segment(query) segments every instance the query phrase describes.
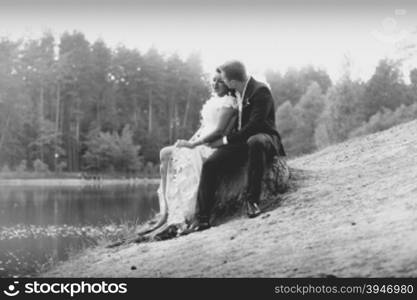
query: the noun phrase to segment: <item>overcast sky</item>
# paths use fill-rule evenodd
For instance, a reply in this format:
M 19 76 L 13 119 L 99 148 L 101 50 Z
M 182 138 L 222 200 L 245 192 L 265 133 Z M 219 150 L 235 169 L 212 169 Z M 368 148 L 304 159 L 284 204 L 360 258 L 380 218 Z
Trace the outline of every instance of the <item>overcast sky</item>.
M 71 0 L 0 0 L 0 36 L 7 36 L 12 38 L 27 37 L 38 37 L 45 30 L 50 29 L 57 35 L 65 31 L 80 30 L 91 41 L 101 38 L 113 48 L 119 43 L 134 48 L 138 48 L 143 52 L 153 45 L 167 55 L 176 52 L 183 57 L 194 51 L 200 52 L 206 72 L 210 72 L 218 65 L 229 58 L 238 58 L 245 62 L 252 73 L 258 74 L 269 68 L 284 72 L 289 67 L 299 67 L 310 64 L 326 69 L 334 80 L 341 75 L 343 59 L 347 54 L 353 62 L 353 76 L 366 79 L 371 75 L 379 59 L 387 56 L 393 58 L 399 53 L 395 49 L 401 44 L 414 38 L 412 34 L 417 28 L 417 4 L 410 1 L 377 1 L 364 3 L 364 1 L 317 1 L 313 0 L 285 1 L 269 1 L 265 0 L 251 1 L 216 0 L 194 1 L 155 0 L 149 1 Z

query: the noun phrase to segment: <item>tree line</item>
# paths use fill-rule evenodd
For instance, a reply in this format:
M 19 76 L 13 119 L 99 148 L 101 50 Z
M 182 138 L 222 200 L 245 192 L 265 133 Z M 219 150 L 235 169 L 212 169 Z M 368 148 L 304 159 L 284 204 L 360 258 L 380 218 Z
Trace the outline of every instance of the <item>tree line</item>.
M 269 72 L 267 77 L 274 95 L 278 103 L 276 114 L 277 126 L 282 136 L 284 146 L 291 157 L 306 154 L 333 144 L 341 142 L 353 137 L 364 135 L 384 130 L 398 124 L 417 118 L 417 68 L 410 71 L 407 85 L 405 76 L 401 71 L 401 61 L 383 59 L 379 63 L 370 79 L 366 81 L 352 79 L 348 67 L 343 76 L 336 83 L 332 83 L 329 77 L 323 70 L 306 67 L 299 70 L 288 70 L 283 76 L 277 72 Z
M 192 54 L 184 60 L 175 54 L 169 56 L 163 55 L 153 48 L 144 53 L 121 46 L 112 49 L 101 40 L 90 43 L 81 32 L 65 33 L 58 38 L 47 32 L 41 38 L 15 41 L 5 38 L 0 39 L 0 169 L 22 171 L 111 172 L 156 174 L 158 167 L 160 149 L 180 138 L 189 138 L 199 125 L 201 105 L 210 97 L 210 78 L 203 70 L 199 54 Z M 333 83 L 326 71 L 309 66 L 299 69 L 289 69 L 283 74 L 273 71 L 266 71 L 266 77 L 276 102 L 276 117 L 278 129 L 282 136 L 284 146 L 290 156 L 302 155 L 355 136 L 376 132 L 417 117 L 417 68 L 408 73 L 410 83 L 405 83 L 399 62 L 385 59 L 380 61 L 372 77 L 368 81 L 352 80 L 348 69 L 339 81 Z
M 136 50 L 122 46 L 112 49 L 101 40 L 90 43 L 81 32 L 66 32 L 56 39 L 50 32 L 37 39 L 12 41 L 6 38 L 0 39 L 0 167 L 12 170 L 43 170 L 77 172 L 82 170 L 106 172 L 138 172 L 155 165 L 159 159 L 159 149 L 163 146 L 172 143 L 179 137 L 191 135 L 199 123 L 199 112 L 203 103 L 210 95 L 209 81 L 201 66 L 201 60 L 198 54 L 192 54 L 184 61 L 176 54 L 166 57 L 153 48 L 143 54 Z

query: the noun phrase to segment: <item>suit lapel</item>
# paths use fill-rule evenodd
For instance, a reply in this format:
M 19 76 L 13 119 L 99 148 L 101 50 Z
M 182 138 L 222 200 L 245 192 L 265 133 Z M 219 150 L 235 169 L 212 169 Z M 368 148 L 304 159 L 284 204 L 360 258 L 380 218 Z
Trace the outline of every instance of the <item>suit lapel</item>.
M 250 78 L 246 88 L 245 93 L 243 96 L 243 103 L 242 101 L 243 107 L 244 107 L 250 104 L 249 101 L 249 100 L 252 96 L 255 90 L 256 81 L 251 77 Z

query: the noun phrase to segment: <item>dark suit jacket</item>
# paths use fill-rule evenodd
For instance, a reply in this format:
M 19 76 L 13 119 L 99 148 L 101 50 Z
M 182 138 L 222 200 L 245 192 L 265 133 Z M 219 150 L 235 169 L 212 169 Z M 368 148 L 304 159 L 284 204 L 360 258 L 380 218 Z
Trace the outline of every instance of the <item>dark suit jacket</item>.
M 229 144 L 241 144 L 246 143 L 249 138 L 254 135 L 260 133 L 264 133 L 271 136 L 278 155 L 285 156 L 285 152 L 281 142 L 281 138 L 276 128 L 275 121 L 275 113 L 274 100 L 270 90 L 266 84 L 254 80 L 251 76 L 247 85 L 243 101 L 242 116 L 242 125 L 241 130 L 228 134 L 227 139 Z M 236 126 L 238 125 L 238 121 L 236 121 Z

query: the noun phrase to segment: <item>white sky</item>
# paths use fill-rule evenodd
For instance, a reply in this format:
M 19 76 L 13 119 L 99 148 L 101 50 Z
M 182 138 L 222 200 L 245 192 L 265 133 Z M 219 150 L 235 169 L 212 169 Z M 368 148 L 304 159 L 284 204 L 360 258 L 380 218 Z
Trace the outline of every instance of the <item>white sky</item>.
M 417 29 L 417 2 L 405 1 L 375 1 L 375 4 L 351 1 L 347 4 L 342 1 L 309 0 L 283 1 L 254 0 L 250 1 L 224 0 L 186 1 L 161 0 L 145 1 L 121 0 L 117 1 L 103 0 L 37 0 L 0 0 L 0 36 L 7 36 L 12 38 L 27 37 L 37 37 L 48 28 L 58 35 L 64 31 L 80 30 L 91 41 L 101 38 L 109 45 L 113 47 L 120 43 L 132 48 L 137 48 L 144 52 L 153 45 L 167 55 L 176 52 L 183 57 L 195 51 L 200 52 L 205 70 L 211 73 L 216 66 L 228 59 L 235 58 L 243 60 L 253 74 L 258 74 L 269 68 L 284 72 L 289 67 L 299 67 L 309 64 L 327 69 L 332 79 L 337 79 L 341 73 L 344 56 L 348 55 L 353 62 L 353 76 L 366 79 L 372 74 L 379 59 L 399 55 L 395 50 L 398 43 L 407 41 L 414 37 L 411 33 Z

